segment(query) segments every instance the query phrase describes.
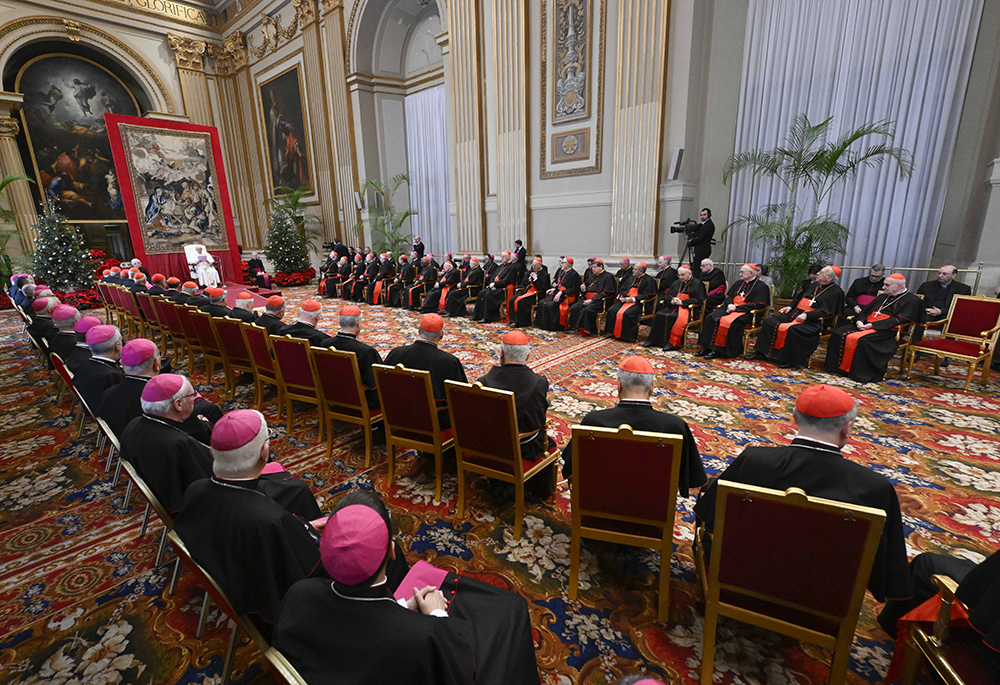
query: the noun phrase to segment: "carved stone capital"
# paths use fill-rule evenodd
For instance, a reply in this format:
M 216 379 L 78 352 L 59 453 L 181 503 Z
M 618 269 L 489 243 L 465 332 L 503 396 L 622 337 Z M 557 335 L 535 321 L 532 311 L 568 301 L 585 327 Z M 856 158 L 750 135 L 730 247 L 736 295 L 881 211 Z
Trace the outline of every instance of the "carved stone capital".
M 291 3 L 295 9 L 297 19 L 299 26 L 303 28 L 314 23 L 317 17 L 316 4 L 316 0 L 291 0 Z
M 248 64 L 248 56 L 245 39 L 242 31 L 236 30 L 230 36 L 226 37 L 221 45 L 215 44 L 208 45 L 208 51 L 215 63 L 216 74 L 223 76 L 231 75 Z
M 63 19 L 63 23 L 66 29 L 67 35 L 72 42 L 76 42 L 80 41 L 81 37 L 80 29 L 81 27 L 80 23 L 69 19 Z
M 168 34 L 168 41 L 174 53 L 178 68 L 189 69 L 199 71 L 203 71 L 204 67 L 204 57 L 207 47 L 207 42 L 187 37 Z
M 0 117 L 0 137 L 8 137 L 12 138 L 16 137 L 19 131 L 19 125 L 16 119 L 8 117 Z
M 325 15 L 330 12 L 343 9 L 343 0 L 320 0 L 320 6 L 321 14 Z

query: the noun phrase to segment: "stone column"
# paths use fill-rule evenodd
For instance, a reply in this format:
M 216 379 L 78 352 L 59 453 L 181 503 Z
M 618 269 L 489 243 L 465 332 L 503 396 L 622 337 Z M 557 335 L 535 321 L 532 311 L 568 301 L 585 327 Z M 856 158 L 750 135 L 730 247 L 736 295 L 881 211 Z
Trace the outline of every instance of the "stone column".
M 486 248 L 484 141 L 483 127 L 484 117 L 481 92 L 482 80 L 480 57 L 481 40 L 480 33 L 479 2 L 452 1 L 447 3 L 449 33 L 453 115 L 452 122 L 455 144 L 456 210 L 456 252 L 483 253 Z
M 0 91 L 0 178 L 13 174 L 31 176 L 24 168 L 16 138 L 20 130 L 19 122 L 13 116 L 14 110 L 19 107 L 24 98 L 21 94 Z M 4 194 L 9 208 L 16 212 L 15 224 L 22 253 L 34 251 L 35 230 L 31 227 L 38 222 L 34 199 L 27 181 L 18 181 L 8 185 Z M 12 251 L 12 245 L 7 250 Z
M 355 200 L 355 194 L 359 187 L 353 125 L 353 115 L 347 90 L 345 22 L 343 0 L 320 0 L 322 19 L 319 38 L 322 49 L 322 67 L 327 86 L 326 91 L 326 113 L 329 121 L 330 149 L 332 153 L 333 176 L 341 222 L 338 227 L 340 239 L 346 244 L 355 244 L 357 233 L 354 229 L 361 219 Z
M 613 157 L 611 251 L 613 255 L 655 255 L 659 183 L 661 164 L 667 43 L 670 3 L 644 0 L 621 0 L 618 9 L 618 43 Z
M 308 102 L 313 174 L 313 189 L 320 200 L 325 238 L 327 242 L 342 235 L 338 213 L 338 197 L 335 191 L 332 170 L 331 138 L 326 107 L 327 100 L 323 65 L 321 37 L 317 20 L 316 0 L 290 0 L 296 11 L 298 24 L 301 28 L 303 50 L 305 91 L 302 95 Z
M 531 250 L 530 231 L 530 215 L 528 209 L 529 185 L 527 148 L 528 82 L 526 69 L 528 36 L 525 20 L 525 3 L 521 0 L 492 0 L 493 56 L 497 130 L 496 152 L 497 158 L 497 228 L 500 247 L 512 246 L 514 239 L 523 239 L 526 249 Z
M 174 53 L 177 65 L 185 112 L 190 122 L 202 125 L 215 125 L 206 75 L 204 69 L 204 59 L 207 49 L 207 42 L 187 37 L 169 34 L 167 39 Z

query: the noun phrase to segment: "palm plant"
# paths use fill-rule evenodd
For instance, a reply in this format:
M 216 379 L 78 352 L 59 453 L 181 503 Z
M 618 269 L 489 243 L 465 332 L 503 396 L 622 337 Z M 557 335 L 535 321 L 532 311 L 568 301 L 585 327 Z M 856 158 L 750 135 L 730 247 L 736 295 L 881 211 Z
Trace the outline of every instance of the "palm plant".
M 740 172 L 750 172 L 753 176 L 777 179 L 787 190 L 787 202 L 766 205 L 760 212 L 742 215 L 725 228 L 723 238 L 732 226 L 747 225 L 750 244 L 763 244 L 770 252 L 769 264 L 774 272 L 776 295 L 788 298 L 798 282 L 804 278 L 809 263 L 829 260 L 835 255 L 844 253 L 850 230 L 833 216 L 819 213 L 822 205 L 836 184 L 855 177 L 862 167 L 877 167 L 889 159 L 897 162 L 900 181 L 910 176 L 913 169 L 912 155 L 904 149 L 890 146 L 895 136 L 895 126 L 889 121 L 865 123 L 832 141 L 828 140 L 833 116 L 814 126 L 805 114 L 799 114 L 792 123 L 784 145 L 770 150 L 755 150 L 732 155 L 725 163 L 723 184 Z M 879 136 L 885 141 L 866 147 L 854 146 L 869 136 Z M 811 202 L 811 211 L 805 212 L 798 202 L 804 193 Z
M 395 254 L 403 247 L 407 246 L 412 237 L 409 233 L 402 233 L 402 226 L 408 218 L 417 214 L 413 209 L 400 212 L 395 210 L 393 198 L 397 191 L 410 180 L 407 174 L 398 174 L 391 179 L 391 185 L 387 185 L 377 180 L 367 179 L 360 190 L 363 196 L 370 187 L 382 197 L 382 207 L 369 207 L 368 220 L 372 235 L 375 239 L 374 248 L 377 253 L 388 252 Z M 360 243 L 364 243 L 363 234 L 364 220 L 356 225 Z
M 6 282 L 13 273 L 13 267 L 11 258 L 6 252 L 7 243 L 19 232 L 15 230 L 0 230 L 0 282 Z M 15 174 L 9 174 L 0 180 L 0 197 L 3 197 L 6 188 L 12 183 L 19 180 L 30 182 L 35 182 L 27 176 Z M 0 206 L 0 223 L 12 223 L 16 220 L 17 211 Z

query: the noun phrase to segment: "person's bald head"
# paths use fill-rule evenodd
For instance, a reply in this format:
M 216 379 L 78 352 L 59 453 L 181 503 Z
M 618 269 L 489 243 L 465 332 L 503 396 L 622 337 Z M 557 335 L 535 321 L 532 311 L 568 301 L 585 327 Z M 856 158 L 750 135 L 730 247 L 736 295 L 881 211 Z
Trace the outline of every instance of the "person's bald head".
M 939 268 L 937 275 L 937 281 L 942 285 L 949 285 L 954 280 L 957 275 L 958 269 L 953 265 L 946 265 Z
M 890 295 L 897 295 L 906 290 L 906 279 L 900 274 L 893 274 L 885 278 L 884 285 L 885 292 Z

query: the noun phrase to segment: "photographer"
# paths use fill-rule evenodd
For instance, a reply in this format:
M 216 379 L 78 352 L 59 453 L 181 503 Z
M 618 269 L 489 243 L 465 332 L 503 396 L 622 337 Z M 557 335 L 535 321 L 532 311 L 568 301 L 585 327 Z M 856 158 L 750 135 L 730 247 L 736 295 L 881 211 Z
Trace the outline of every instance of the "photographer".
M 699 264 L 705 259 L 710 257 L 712 249 L 712 241 L 715 230 L 715 225 L 711 218 L 711 210 L 707 208 L 703 208 L 700 213 L 701 223 L 694 226 L 686 231 L 688 238 L 688 245 L 692 253 L 690 264 Z

